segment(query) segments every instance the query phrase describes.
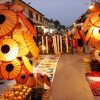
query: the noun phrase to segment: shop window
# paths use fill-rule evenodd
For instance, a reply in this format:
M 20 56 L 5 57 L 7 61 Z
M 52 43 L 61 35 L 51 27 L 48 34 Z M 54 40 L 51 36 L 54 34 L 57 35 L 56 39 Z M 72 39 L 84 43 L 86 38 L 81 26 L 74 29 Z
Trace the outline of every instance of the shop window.
M 36 14 L 36 19 L 38 22 L 38 14 Z
M 43 22 L 42 16 L 40 16 L 40 21 Z
M 29 10 L 29 18 L 33 19 L 31 18 L 33 18 L 33 15 L 32 11 Z

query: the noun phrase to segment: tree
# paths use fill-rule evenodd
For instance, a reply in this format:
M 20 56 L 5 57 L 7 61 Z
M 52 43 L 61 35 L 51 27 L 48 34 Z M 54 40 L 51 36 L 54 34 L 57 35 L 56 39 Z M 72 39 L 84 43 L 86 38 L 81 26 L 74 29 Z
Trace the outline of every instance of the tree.
M 55 20 L 54 23 L 56 30 L 57 28 L 59 32 L 61 28 L 61 25 L 59 21 L 57 20 Z
M 55 21 L 54 22 L 55 26 L 60 26 L 60 22 L 57 20 Z
M 67 28 L 63 25 L 61 25 L 61 28 L 65 30 Z
M 48 20 L 52 23 L 54 22 L 53 19 Z

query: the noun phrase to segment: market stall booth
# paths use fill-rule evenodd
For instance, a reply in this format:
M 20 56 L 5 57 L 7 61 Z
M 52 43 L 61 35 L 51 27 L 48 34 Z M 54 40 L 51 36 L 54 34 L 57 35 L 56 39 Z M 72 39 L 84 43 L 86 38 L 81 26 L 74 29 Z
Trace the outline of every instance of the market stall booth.
M 4 83 L 4 84 L 9 81 L 14 80 L 15 81 L 11 84 L 11 88 L 9 90 L 8 88 L 4 91 L 3 89 L 3 96 L 2 94 L 3 99 L 12 100 L 29 100 L 29 97 L 33 98 L 32 99 L 36 98 L 32 95 L 36 93 L 35 90 L 41 92 L 41 96 L 39 97 L 42 98 L 42 96 L 47 91 L 44 87 L 44 82 L 50 89 L 51 85 L 51 82 L 47 74 L 42 75 L 41 73 L 34 73 L 34 68 L 32 63 L 31 63 L 30 64 L 30 58 L 32 58 L 32 62 L 33 62 L 33 58 L 36 61 L 39 57 L 39 49 L 36 44 L 33 38 L 31 37 L 36 37 L 36 32 L 34 28 L 30 23 L 23 13 L 24 9 L 22 6 L 12 3 L 6 3 L 4 4 L 0 4 L 0 78 L 1 76 L 0 85 Z M 45 97 L 45 96 L 43 97 L 44 99 Z M 7 79 L 8 81 L 6 81 Z M 36 96 L 38 97 L 40 96 Z M 4 82 L 1 82 L 2 81 Z
M 93 3 L 95 4 L 90 5 L 90 13 L 89 13 L 87 18 L 83 25 L 83 31 L 84 31 L 86 36 L 85 41 L 86 42 L 88 47 L 91 51 L 90 52 L 90 57 L 89 61 L 88 59 L 86 60 L 89 64 L 88 63 L 88 67 L 89 65 L 91 70 L 90 71 L 86 73 L 86 76 L 88 80 L 90 87 L 95 97 L 96 96 L 100 96 L 99 91 L 100 93 L 100 3 L 98 2 Z M 84 60 L 85 62 L 85 59 Z

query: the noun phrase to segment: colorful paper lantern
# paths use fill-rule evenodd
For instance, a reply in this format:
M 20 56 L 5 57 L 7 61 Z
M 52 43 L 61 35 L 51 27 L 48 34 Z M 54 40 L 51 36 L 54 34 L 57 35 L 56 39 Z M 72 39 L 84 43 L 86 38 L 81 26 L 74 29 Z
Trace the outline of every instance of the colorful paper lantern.
M 95 39 L 94 46 L 95 48 L 99 50 L 100 50 L 100 41 L 96 40 Z
M 90 27 L 87 31 L 85 39 L 86 42 L 89 41 L 90 37 L 91 38 L 94 27 L 92 27 L 94 26 Z
M 43 84 L 44 82 L 43 75 L 39 73 L 37 73 L 37 80 L 41 83 Z
M 100 61 L 100 50 L 95 50 L 95 51 L 94 55 L 97 60 Z
M 27 28 L 23 23 L 19 17 L 19 24 L 21 25 L 16 25 L 21 27 L 15 29 L 13 33 L 13 39 L 17 41 L 19 46 L 19 51 L 17 57 L 19 57 L 27 55 L 29 52 L 29 50 L 24 39 L 23 34 L 22 36 L 22 31 L 27 31 Z
M 33 68 L 28 58 L 24 56 L 22 56 L 22 59 L 24 63 L 24 65 L 29 72 L 29 73 L 33 73 Z
M 0 72 L 3 78 L 6 79 L 11 80 L 18 76 L 21 70 L 21 68 L 20 61 L 16 59 L 15 59 L 11 62 L 3 62 L 1 66 L 0 67 Z
M 46 85 L 51 86 L 50 78 L 45 74 L 43 77 L 44 81 L 46 84 Z
M 20 73 L 15 79 L 17 83 L 21 84 L 25 84 L 27 82 L 28 78 L 27 74 L 25 72 L 23 68 Z
M 18 45 L 16 41 L 12 39 L 2 39 L 4 40 L 0 41 L 0 60 L 3 61 L 12 61 L 15 57 L 16 59 L 19 49 Z
M 18 4 L 14 3 L 10 8 L 12 10 L 16 12 L 20 12 L 24 11 L 24 7 Z
M 100 28 L 96 27 L 93 28 L 93 33 L 92 31 L 93 36 L 95 39 L 100 40 Z
M 31 36 L 31 35 L 26 32 L 23 31 L 22 35 L 23 35 L 25 41 L 28 48 L 29 48 L 30 52 L 34 57 L 34 58 L 38 58 L 39 52 L 39 48 L 37 47 L 35 42 Z
M 12 33 L 12 32 L 15 28 L 16 24 L 18 20 L 18 19 L 15 12 L 11 10 L 0 10 L 0 37 L 7 35 Z
M 100 39 L 100 28 L 93 26 L 89 28 L 87 33 L 86 36 L 85 41 L 88 42 L 88 47 L 90 47 L 92 45 L 95 47 L 100 49 L 100 43 L 99 45 L 100 41 L 99 43 Z
M 26 26 L 30 32 L 32 36 L 36 37 L 36 31 L 35 27 L 33 27 L 29 21 L 24 15 L 23 13 L 19 12 L 18 13 L 18 14 L 21 19 Z
M 92 13 L 92 15 L 90 19 L 90 23 L 94 26 L 100 28 L 100 11 Z
M 88 16 L 87 14 L 87 17 L 83 25 L 83 31 L 85 31 L 91 26 L 90 19 L 92 15 L 93 14 L 89 14 Z
M 4 4 L 0 4 L 0 10 L 5 10 L 6 9 L 7 11 L 8 7 L 7 8 Z
M 30 87 L 35 87 L 36 85 L 36 80 L 33 74 L 30 74 L 28 77 L 28 79 L 26 83 L 24 84 Z

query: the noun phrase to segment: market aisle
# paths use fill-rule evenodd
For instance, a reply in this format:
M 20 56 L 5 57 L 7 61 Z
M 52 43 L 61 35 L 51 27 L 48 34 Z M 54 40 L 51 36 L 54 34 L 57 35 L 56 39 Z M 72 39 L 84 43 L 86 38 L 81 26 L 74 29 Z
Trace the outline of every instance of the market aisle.
M 55 77 L 53 82 L 52 91 L 52 96 L 53 100 L 94 100 L 94 98 L 87 82 L 84 74 L 85 72 L 84 66 L 81 60 L 80 61 L 80 56 L 75 54 L 76 55 L 67 54 L 63 54 L 59 60 L 59 61 L 56 72 Z

